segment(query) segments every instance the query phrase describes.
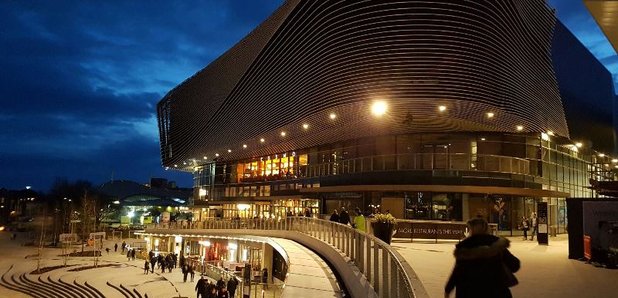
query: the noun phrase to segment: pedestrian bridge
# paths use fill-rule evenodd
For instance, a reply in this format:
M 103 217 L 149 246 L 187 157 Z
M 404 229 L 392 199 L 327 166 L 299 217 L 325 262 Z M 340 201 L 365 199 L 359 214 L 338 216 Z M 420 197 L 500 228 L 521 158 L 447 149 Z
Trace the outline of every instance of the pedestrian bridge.
M 295 241 L 318 253 L 332 265 L 339 275 L 352 297 L 363 297 L 426 298 L 428 295 L 415 272 L 402 256 L 389 245 L 372 235 L 361 232 L 348 226 L 333 222 L 314 218 L 298 217 L 289 217 L 278 219 L 213 219 L 187 224 L 169 224 L 149 225 L 144 233 L 149 234 L 186 236 L 200 234 L 200 235 L 255 236 L 284 238 Z

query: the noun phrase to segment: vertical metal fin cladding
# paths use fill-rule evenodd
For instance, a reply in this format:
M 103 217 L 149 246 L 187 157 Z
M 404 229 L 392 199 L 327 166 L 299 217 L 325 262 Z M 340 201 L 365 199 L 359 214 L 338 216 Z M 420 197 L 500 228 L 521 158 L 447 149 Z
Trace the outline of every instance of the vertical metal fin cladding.
M 235 159 L 276 153 L 349 139 L 385 134 L 472 131 L 512 131 L 521 124 L 527 132 L 552 131 L 560 136 L 569 136 L 550 56 L 551 40 L 556 17 L 543 0 L 465 1 L 439 0 L 379 1 L 319 1 L 288 1 L 248 36 L 210 65 L 174 89 L 161 102 L 168 100 L 169 114 L 159 114 L 160 124 L 165 123 L 161 138 L 163 164 L 169 166 L 193 158 L 225 152 L 220 159 Z M 386 99 L 390 106 L 389 113 L 378 122 L 367 112 L 368 102 L 378 97 Z M 448 107 L 443 113 L 436 112 L 438 104 Z M 332 111 L 338 115 L 335 121 L 327 117 Z M 309 122 L 311 129 L 302 130 L 301 124 Z M 489 111 L 496 114 L 490 120 L 486 115 Z M 241 144 L 247 144 L 247 150 L 240 150 Z

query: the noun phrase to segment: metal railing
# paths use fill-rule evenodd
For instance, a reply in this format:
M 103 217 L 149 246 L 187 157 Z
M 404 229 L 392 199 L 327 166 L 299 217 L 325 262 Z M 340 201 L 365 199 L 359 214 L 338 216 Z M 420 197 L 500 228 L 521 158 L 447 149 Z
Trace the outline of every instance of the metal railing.
M 152 225 L 148 228 L 179 229 L 244 229 L 289 231 L 298 232 L 313 237 L 334 247 L 354 264 L 370 283 L 378 297 L 408 298 L 417 297 L 414 291 L 413 282 L 418 288 L 422 287 L 419 282 L 413 279 L 414 273 L 412 269 L 402 257 L 386 243 L 372 235 L 358 231 L 349 226 L 321 219 L 302 217 L 287 217 L 276 219 L 210 219 L 199 222 L 193 222 L 190 226 L 171 223 Z

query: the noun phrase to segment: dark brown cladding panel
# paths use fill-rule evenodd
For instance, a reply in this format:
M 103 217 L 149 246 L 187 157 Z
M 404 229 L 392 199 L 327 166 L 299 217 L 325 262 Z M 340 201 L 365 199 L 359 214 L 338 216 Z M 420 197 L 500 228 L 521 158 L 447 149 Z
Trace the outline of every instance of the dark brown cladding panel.
M 168 94 L 159 105 L 159 112 L 163 165 L 170 166 L 219 153 L 221 159 L 229 160 L 275 153 L 353 138 L 400 133 L 466 131 L 515 131 L 516 125 L 522 125 L 525 132 L 553 131 L 557 135 L 568 137 L 568 130 L 550 58 L 550 49 L 555 17 L 543 0 L 459 1 L 448 0 L 398 1 L 325 1 L 285 2 L 285 15 L 280 11 L 260 26 L 261 38 L 246 39 L 226 53 L 224 61 L 218 60 Z M 388 101 L 389 113 L 381 119 L 372 118 L 368 110 L 372 101 L 379 98 Z M 258 51 L 247 57 L 243 50 L 258 43 Z M 242 76 L 228 74 L 227 68 L 242 70 Z M 443 113 L 436 110 L 441 104 L 448 108 Z M 311 125 L 307 131 L 301 128 L 303 122 Z M 487 111 L 496 114 L 492 119 L 486 117 Z M 329 119 L 330 112 L 338 115 L 335 120 Z

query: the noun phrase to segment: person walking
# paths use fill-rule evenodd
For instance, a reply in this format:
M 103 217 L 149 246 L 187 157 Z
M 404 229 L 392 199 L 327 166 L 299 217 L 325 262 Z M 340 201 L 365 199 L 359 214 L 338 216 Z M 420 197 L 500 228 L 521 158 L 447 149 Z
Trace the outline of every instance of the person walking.
M 157 259 L 154 255 L 150 260 L 151 266 L 151 273 L 154 273 L 155 265 L 157 263 Z
M 536 212 L 533 212 L 531 215 L 530 221 L 532 230 L 531 235 L 531 241 L 535 241 L 534 240 L 535 235 L 538 233 L 538 221 Z
M 507 239 L 489 234 L 488 222 L 481 218 L 475 218 L 468 221 L 467 225 L 470 232 L 469 236 L 456 245 L 454 253 L 456 260 L 453 270 L 446 284 L 444 297 L 448 298 L 455 288 L 457 298 L 480 297 L 508 298 L 512 297 L 509 287 L 516 285 L 517 280 L 513 273 L 517 272 L 520 267 L 520 260 L 510 253 L 508 249 L 510 243 Z
M 217 280 L 216 287 L 218 291 L 224 287 L 225 287 L 225 280 L 224 282 L 223 277 L 222 275 L 218 281 Z
M 261 281 L 264 285 L 263 284 L 263 289 L 268 289 L 268 270 L 267 268 L 263 268 L 262 271 L 262 276 Z
M 128 261 L 132 260 L 131 259 L 131 251 L 129 248 L 127 251 L 127 255 L 126 253 Z
M 114 252 L 117 252 L 118 244 L 119 243 L 115 243 L 114 246 Z
M 358 230 L 364 232 L 366 232 L 366 221 L 364 216 L 360 210 L 361 209 L 357 207 L 355 210 L 356 215 L 354 218 L 354 227 Z
M 107 253 L 107 255 L 109 255 L 110 249 L 111 248 L 107 247 L 105 249 Z
M 193 282 L 194 280 L 195 272 L 193 264 L 189 264 L 188 267 L 189 272 L 190 276 L 190 281 Z
M 339 217 L 339 223 L 346 225 L 349 225 L 350 223 L 350 217 L 348 213 L 345 209 L 345 207 L 342 207 L 341 210 Z
M 122 250 L 121 253 L 125 254 L 124 253 L 124 251 L 126 247 L 126 243 L 127 242 L 123 241 L 121 246 Z
M 527 240 L 527 233 L 529 229 L 529 220 L 524 216 L 522 216 L 521 227 L 521 228 L 523 232 L 523 240 Z
M 235 277 L 231 277 L 227 282 L 227 289 L 229 293 L 229 297 L 232 298 L 236 297 L 235 296 L 235 293 L 238 285 L 238 281 Z
M 183 276 L 183 282 L 185 282 L 186 284 L 188 274 L 189 272 L 188 266 L 186 265 L 185 265 L 181 267 L 181 269 Z
M 206 281 L 203 275 L 202 275 L 200 279 L 197 283 L 195 287 L 195 291 L 197 292 L 197 298 L 206 298 L 206 294 L 207 286 Z
M 150 267 L 150 264 L 148 260 L 145 260 L 144 267 L 144 273 L 147 275 L 150 270 L 149 265 Z
M 132 249 L 131 252 L 131 259 L 134 260 L 135 260 L 136 254 L 136 249 Z
M 226 288 L 227 287 L 223 287 L 219 290 L 217 298 L 229 298 L 229 294 Z
M 338 210 L 336 209 L 334 209 L 333 212 L 330 217 L 329 220 L 333 222 L 339 222 L 339 217 L 340 219 L 338 212 Z

